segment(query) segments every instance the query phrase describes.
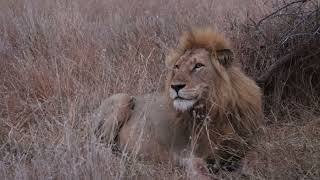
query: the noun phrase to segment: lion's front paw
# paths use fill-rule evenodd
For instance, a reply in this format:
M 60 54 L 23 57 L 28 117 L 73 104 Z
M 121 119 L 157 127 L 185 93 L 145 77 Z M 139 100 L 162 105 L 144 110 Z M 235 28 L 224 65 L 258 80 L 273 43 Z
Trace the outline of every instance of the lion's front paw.
M 187 158 L 189 159 L 185 159 L 184 162 L 186 169 L 186 170 L 189 175 L 191 179 L 197 179 L 204 180 L 217 179 L 214 177 L 211 176 L 207 167 L 207 164 L 203 159 L 199 158 Z

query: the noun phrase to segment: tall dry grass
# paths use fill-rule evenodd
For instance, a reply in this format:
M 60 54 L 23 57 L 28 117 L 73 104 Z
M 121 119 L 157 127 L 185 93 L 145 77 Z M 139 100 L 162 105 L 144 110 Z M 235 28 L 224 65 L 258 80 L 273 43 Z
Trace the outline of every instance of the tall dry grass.
M 151 1 L 143 0 L 97 0 L 93 1 L 77 0 L 14 0 L 8 1 L 0 0 L 0 155 L 0 178 L 5 179 L 139 179 L 143 178 L 162 179 L 188 178 L 186 172 L 170 165 L 151 165 L 145 162 L 130 159 L 126 154 L 118 155 L 113 154 L 110 146 L 98 142 L 93 134 L 90 115 L 93 110 L 98 107 L 101 101 L 114 93 L 127 92 L 133 95 L 161 90 L 165 71 L 164 58 L 170 48 L 174 46 L 180 33 L 192 26 L 205 26 L 210 25 L 229 36 L 233 41 L 239 62 L 253 79 L 266 70 L 277 58 L 286 53 L 282 46 L 271 46 L 282 39 L 278 36 L 294 22 L 290 15 L 283 19 L 278 17 L 262 24 L 258 28 L 253 24 L 288 2 L 248 0 L 242 1 L 231 0 L 227 1 L 193 0 L 178 1 L 168 0 Z M 310 87 L 304 86 L 301 91 L 306 93 L 310 103 L 297 103 L 292 96 L 284 102 L 285 91 L 279 92 L 279 83 L 272 78 L 267 89 L 271 94 L 271 98 L 266 97 L 266 102 L 281 104 L 279 112 L 267 105 L 267 120 L 273 124 L 266 128 L 266 135 L 252 152 L 244 160 L 243 167 L 235 172 L 220 172 L 218 176 L 229 179 L 318 179 L 320 175 L 320 148 L 319 135 L 320 125 L 317 116 L 318 103 L 316 94 L 310 94 Z M 302 11 L 307 13 L 319 7 L 319 1 L 311 1 L 304 5 Z M 319 26 L 319 19 L 315 19 L 313 26 Z M 298 111 L 292 111 L 290 104 L 294 104 Z

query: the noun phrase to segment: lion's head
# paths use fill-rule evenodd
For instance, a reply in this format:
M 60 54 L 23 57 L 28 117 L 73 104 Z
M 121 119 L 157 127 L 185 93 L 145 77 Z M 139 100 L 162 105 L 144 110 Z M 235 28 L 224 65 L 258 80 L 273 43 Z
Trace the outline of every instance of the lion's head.
M 169 72 L 167 78 L 166 89 L 171 99 L 176 110 L 181 111 L 185 111 L 191 108 L 199 102 L 212 101 L 218 102 L 221 95 L 225 98 L 232 96 L 230 90 L 230 79 L 228 74 L 228 70 L 231 66 L 233 59 L 233 55 L 229 43 L 221 34 L 217 33 L 210 29 L 200 29 L 189 32 L 185 32 L 182 36 L 178 48 L 172 51 L 166 60 L 166 64 L 169 69 Z
M 167 74 L 166 87 L 166 97 L 168 98 L 170 106 L 173 106 L 177 113 L 177 122 L 196 120 L 192 121 L 206 126 L 206 132 L 202 132 L 202 127 L 196 133 L 203 134 L 198 140 L 203 146 L 197 151 L 204 157 L 214 156 L 214 159 L 225 159 L 230 155 L 238 158 L 243 156 L 247 147 L 250 143 L 252 135 L 261 127 L 263 116 L 262 105 L 261 100 L 262 94 L 260 89 L 255 82 L 242 72 L 233 62 L 233 53 L 229 43 L 224 36 L 210 29 L 197 29 L 192 31 L 186 32 L 181 37 L 178 47 L 170 53 L 166 60 L 166 64 L 169 70 Z M 210 143 L 211 148 L 204 148 Z M 210 142 L 214 142 L 214 148 Z M 218 149 L 212 153 L 212 149 Z

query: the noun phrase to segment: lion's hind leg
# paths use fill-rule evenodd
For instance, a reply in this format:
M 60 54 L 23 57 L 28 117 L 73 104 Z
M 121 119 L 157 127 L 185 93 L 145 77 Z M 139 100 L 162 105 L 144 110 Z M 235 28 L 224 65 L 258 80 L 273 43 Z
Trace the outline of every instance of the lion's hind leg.
M 113 142 L 117 136 L 121 127 L 130 117 L 131 116 L 134 105 L 134 98 L 130 96 L 127 94 L 115 94 L 102 102 L 100 106 L 94 114 L 95 128 L 95 134 L 98 139 L 99 140 L 106 143 L 113 143 Z

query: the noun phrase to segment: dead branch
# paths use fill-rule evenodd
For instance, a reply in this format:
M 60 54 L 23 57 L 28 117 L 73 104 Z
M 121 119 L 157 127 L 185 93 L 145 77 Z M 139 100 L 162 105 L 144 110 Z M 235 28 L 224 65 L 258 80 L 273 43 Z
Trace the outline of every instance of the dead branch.
M 257 83 L 262 85 L 266 83 L 271 77 L 272 76 L 283 67 L 283 66 L 292 61 L 300 61 L 316 56 L 320 54 L 320 49 L 319 48 L 311 54 L 310 51 L 302 50 L 293 52 L 286 55 L 279 59 L 278 61 L 271 65 L 269 69 L 264 73 L 256 79 L 256 81 Z
M 315 14 L 319 12 L 320 8 L 316 8 L 316 9 L 312 11 L 304 17 L 301 21 L 296 24 L 286 32 L 284 34 L 280 39 L 285 39 L 280 41 L 282 44 L 287 41 L 290 36 L 289 34 L 294 31 L 300 26 L 304 24 L 307 20 L 312 21 L 311 19 Z M 305 33 L 306 34 L 311 34 L 311 35 L 317 32 L 316 30 L 315 32 Z
M 276 10 L 272 13 L 270 14 L 258 21 L 258 23 L 254 23 L 256 27 L 259 27 L 263 22 L 264 21 L 273 16 L 282 10 L 285 9 L 294 4 L 300 3 L 304 3 L 308 1 L 309 0 L 297 0 L 299 1 L 294 1 L 290 3 L 289 3 L 282 7 Z

